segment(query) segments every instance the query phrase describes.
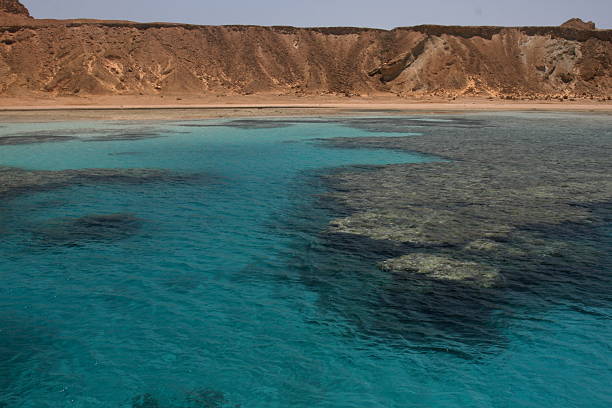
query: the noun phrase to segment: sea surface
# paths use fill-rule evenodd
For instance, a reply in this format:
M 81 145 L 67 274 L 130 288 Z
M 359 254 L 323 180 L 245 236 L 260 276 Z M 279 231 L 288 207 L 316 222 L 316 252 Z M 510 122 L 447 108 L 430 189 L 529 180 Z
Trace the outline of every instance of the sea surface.
M 2 124 L 0 134 L 58 134 L 83 138 L 59 142 L 0 146 L 0 165 L 42 170 L 97 168 L 159 168 L 184 176 L 150 181 L 82 183 L 22 194 L 0 202 L 0 407 L 5 408 L 276 408 L 508 407 L 607 408 L 612 406 L 611 296 L 586 306 L 577 299 L 539 299 L 540 308 L 520 307 L 531 302 L 529 293 L 515 293 L 515 302 L 500 301 L 492 314 L 474 321 L 468 331 L 439 329 L 432 314 L 423 315 L 387 298 L 383 303 L 376 296 L 393 293 L 393 282 L 358 252 L 328 245 L 324 231 L 337 210 L 322 198 L 326 191 L 325 176 L 350 165 L 362 172 L 372 165 L 432 161 L 440 158 L 383 150 L 325 148 L 317 138 L 371 136 L 372 132 L 331 122 L 269 125 L 247 120 L 230 126 L 222 120 L 180 122 L 93 122 Z M 612 226 L 598 232 L 599 244 L 609 249 L 605 273 L 612 274 Z M 411 333 L 384 326 L 397 324 L 398 309 Z M 428 116 L 414 118 L 424 122 L 453 120 Z

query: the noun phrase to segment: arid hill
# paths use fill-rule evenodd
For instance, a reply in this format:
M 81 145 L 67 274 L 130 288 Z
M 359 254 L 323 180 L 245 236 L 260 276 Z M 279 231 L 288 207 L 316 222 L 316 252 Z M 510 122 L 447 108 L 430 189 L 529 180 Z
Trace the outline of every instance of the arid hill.
M 0 0 L 0 10 L 10 14 L 20 15 L 30 17 L 28 9 L 22 4 L 17 0 Z
M 596 30 L 596 25 L 593 21 L 586 22 L 578 18 L 572 18 L 561 25 L 561 27 L 570 28 L 581 30 Z
M 0 0 L 0 25 L 28 24 L 32 20 L 30 15 L 28 9 L 24 6 L 17 0 Z
M 0 95 L 13 96 L 60 95 L 236 95 L 257 93 L 275 95 L 360 95 L 441 96 L 478 95 L 498 97 L 557 98 L 567 97 L 606 98 L 612 95 L 612 30 L 595 30 L 587 23 L 569 22 L 562 27 L 475 27 L 419 26 L 385 30 L 361 28 L 314 28 L 235 26 L 202 26 L 162 23 L 137 23 L 124 21 L 70 20 L 39 20 L 30 18 L 27 10 L 16 0 L 0 0 L 0 56 Z

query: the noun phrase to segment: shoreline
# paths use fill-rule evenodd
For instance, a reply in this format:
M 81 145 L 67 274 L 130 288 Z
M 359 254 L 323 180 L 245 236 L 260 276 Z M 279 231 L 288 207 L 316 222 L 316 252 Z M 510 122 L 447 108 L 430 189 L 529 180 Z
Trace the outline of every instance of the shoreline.
M 482 98 L 462 98 L 452 101 L 437 99 L 406 99 L 391 97 L 356 97 L 352 98 L 330 97 L 298 97 L 264 96 L 257 95 L 237 97 L 142 97 L 104 96 L 97 98 L 70 97 L 60 98 L 0 98 L 0 122 L 79 120 L 118 120 L 133 119 L 153 120 L 176 119 L 202 119 L 244 117 L 302 116 L 355 114 L 369 114 L 380 112 L 387 114 L 406 114 L 414 112 L 424 114 L 472 112 L 503 112 L 514 111 L 537 112 L 561 112 L 612 113 L 612 101 L 596 102 L 590 100 L 570 101 L 519 101 L 493 100 Z

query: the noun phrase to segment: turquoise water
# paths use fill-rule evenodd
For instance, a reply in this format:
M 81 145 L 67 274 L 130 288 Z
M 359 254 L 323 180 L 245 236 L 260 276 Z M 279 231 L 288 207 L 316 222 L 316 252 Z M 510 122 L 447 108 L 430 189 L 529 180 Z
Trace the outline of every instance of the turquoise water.
M 533 309 L 517 307 L 520 301 L 490 305 L 485 317 L 470 324 L 469 329 L 446 328 L 434 321 L 437 316 L 414 311 L 393 298 L 392 282 L 364 256 L 329 244 L 321 232 L 335 212 L 318 199 L 326 191 L 321 176 L 343 166 L 375 165 L 436 160 L 432 158 L 383 150 L 350 150 L 323 148 L 314 138 L 373 135 L 369 132 L 332 123 L 308 123 L 287 127 L 194 127 L 173 123 L 74 123 L 54 123 L 52 131 L 89 136 L 108 129 L 107 134 L 132 128 L 165 136 L 151 139 L 95 142 L 74 141 L 0 147 L 0 164 L 42 170 L 90 168 L 154 168 L 171 170 L 190 177 L 141 183 L 101 183 L 76 185 L 22 195 L 0 204 L 1 237 L 0 248 L 0 407 L 147 407 L 151 408 L 282 407 L 611 407 L 610 303 L 587 305 L 567 299 Z M 94 214 L 126 214 L 125 226 L 103 231 L 101 235 L 71 235 L 73 220 Z M 0 132 L 23 133 L 52 129 L 50 124 L 12 124 Z M 612 248 L 612 231 L 599 232 Z M 224 122 L 188 122 L 192 125 L 220 124 Z

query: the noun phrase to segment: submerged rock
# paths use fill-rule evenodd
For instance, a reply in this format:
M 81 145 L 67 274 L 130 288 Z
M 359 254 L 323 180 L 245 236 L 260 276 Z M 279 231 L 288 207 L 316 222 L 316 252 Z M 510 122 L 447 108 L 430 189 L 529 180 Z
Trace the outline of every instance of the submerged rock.
M 292 121 L 280 120 L 258 119 L 237 119 L 222 123 L 209 124 L 205 123 L 193 123 L 181 124 L 182 127 L 204 128 L 213 127 L 228 127 L 242 129 L 269 129 L 284 128 L 292 126 Z
M 215 390 L 209 389 L 199 390 L 191 393 L 187 396 L 188 408 L 238 408 L 238 405 L 230 405 L 223 392 Z
M 486 252 L 493 251 L 499 251 L 503 247 L 501 243 L 490 240 L 484 239 L 477 239 L 477 240 L 469 242 L 465 247 L 466 250 L 477 251 L 482 251 Z
M 144 394 L 133 398 L 132 403 L 132 408 L 161 408 L 161 406 L 157 400 L 150 394 Z
M 239 405 L 230 404 L 223 392 L 210 389 L 205 389 L 188 393 L 185 398 L 185 400 L 171 405 L 172 408 L 239 408 Z M 162 405 L 155 396 L 148 393 L 134 397 L 132 400 L 132 408 L 171 408 L 166 405 Z
M 422 129 L 427 134 L 402 137 L 364 137 L 327 139 L 319 142 L 327 146 L 343 148 L 381 148 L 415 152 L 441 158 L 436 162 L 381 166 L 365 171 L 350 169 L 330 174 L 326 179 L 331 192 L 325 197 L 345 216 L 331 222 L 328 231 L 333 234 L 348 234 L 410 247 L 428 248 L 428 252 L 436 250 L 440 256 L 474 260 L 492 265 L 504 265 L 506 278 L 537 282 L 538 278 L 524 279 L 526 267 L 536 271 L 562 257 L 567 262 L 576 262 L 569 254 L 576 250 L 558 238 L 579 233 L 577 227 L 588 228 L 604 222 L 593 209 L 610 206 L 612 199 L 612 139 L 610 135 L 610 116 L 592 115 L 587 118 L 540 118 L 536 120 L 479 115 L 468 132 L 459 131 L 443 121 L 436 128 Z M 409 128 L 405 122 L 388 117 L 386 125 Z M 399 254 L 410 252 L 404 248 Z
M 454 245 L 482 236 L 492 237 L 505 235 L 511 231 L 511 227 L 501 224 L 475 219 L 465 220 L 459 213 L 442 209 L 422 207 L 411 207 L 398 209 L 390 209 L 378 212 L 374 211 L 356 213 L 346 218 L 333 220 L 330 224 L 331 232 L 366 236 L 378 240 L 389 240 L 417 246 L 443 246 Z
M 7 145 L 36 144 L 34 143 L 64 142 L 67 141 L 76 140 L 77 138 L 73 136 L 65 135 L 17 135 L 13 136 L 0 136 L 0 146 Z
M 44 227 L 34 232 L 36 239 L 45 245 L 78 246 L 96 242 L 111 242 L 127 238 L 137 233 L 142 225 L 142 221 L 132 214 L 126 213 L 117 213 L 115 214 L 95 214 L 89 215 L 79 218 L 69 218 L 54 220 Z
M 160 133 L 154 132 L 127 132 L 125 133 L 120 133 L 104 135 L 93 136 L 93 137 L 82 138 L 82 141 L 87 142 L 96 142 L 119 141 L 133 141 L 149 139 L 160 138 L 164 137 L 164 135 Z
M 498 269 L 491 266 L 467 261 L 460 261 L 436 255 L 418 253 L 404 256 L 382 262 L 380 266 L 382 270 L 398 273 L 413 273 L 422 275 L 435 280 L 460 283 L 475 287 L 488 288 L 498 286 L 503 282 L 503 278 Z
M 482 128 L 487 126 L 485 121 L 465 118 L 457 118 L 442 120 L 416 118 L 412 117 L 396 116 L 398 117 L 362 118 L 351 118 L 338 121 L 344 126 L 376 133 L 410 133 L 431 127 L 440 128 Z
M 128 127 L 123 129 L 111 128 L 79 128 L 52 130 L 26 131 L 0 135 L 0 146 L 5 145 L 38 144 L 41 143 L 74 141 L 91 142 L 120 141 L 131 141 L 165 137 L 165 130 L 154 126 L 140 126 L 138 127 Z
M 138 184 L 152 182 L 176 182 L 193 178 L 193 175 L 182 175 L 167 171 L 155 169 L 89 169 L 52 171 L 28 170 L 12 167 L 0 167 L 0 199 L 9 196 L 25 193 L 62 187 L 77 184 L 122 183 Z

